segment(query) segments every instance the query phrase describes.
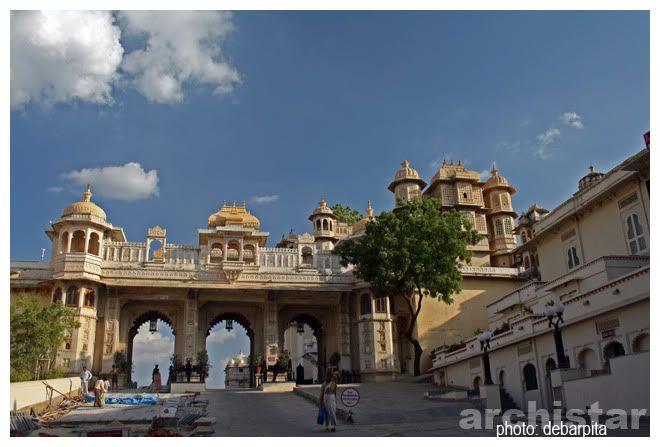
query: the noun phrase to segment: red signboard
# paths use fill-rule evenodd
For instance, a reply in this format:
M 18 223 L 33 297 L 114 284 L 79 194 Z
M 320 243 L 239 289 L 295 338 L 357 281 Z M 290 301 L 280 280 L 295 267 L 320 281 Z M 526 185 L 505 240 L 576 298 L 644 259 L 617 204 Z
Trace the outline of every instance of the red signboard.
M 602 330 L 601 335 L 602 339 L 604 339 L 615 336 L 615 331 L 614 329 L 611 329 L 603 331 Z

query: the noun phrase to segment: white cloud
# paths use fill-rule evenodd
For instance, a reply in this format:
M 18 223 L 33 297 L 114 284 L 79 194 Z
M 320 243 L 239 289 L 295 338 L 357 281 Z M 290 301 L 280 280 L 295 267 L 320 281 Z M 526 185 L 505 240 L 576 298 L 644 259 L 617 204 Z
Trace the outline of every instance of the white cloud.
M 219 328 L 219 329 L 212 331 L 207 338 L 207 344 L 218 344 L 222 343 L 227 340 L 237 338 L 237 330 L 227 331 L 223 328 Z
M 50 192 L 55 193 L 59 193 L 63 191 L 64 189 L 63 187 L 59 186 L 52 186 L 47 189 Z
M 117 69 L 122 60 L 123 48 L 119 41 L 121 32 L 114 22 L 112 13 L 105 11 L 11 11 L 10 52 L 11 108 L 19 108 L 29 102 L 50 106 L 56 103 L 79 100 L 94 103 L 106 104 L 112 102 L 112 84 L 117 78 Z
M 129 162 L 122 166 L 109 166 L 98 168 L 86 168 L 62 174 L 63 178 L 70 180 L 77 185 L 84 186 L 90 181 L 93 187 L 93 192 L 107 198 L 128 201 L 144 199 L 159 195 L 158 183 L 159 179 L 156 169 L 146 172 L 137 162 Z
M 492 167 L 497 165 L 495 161 L 493 161 L 488 168 L 485 169 L 479 173 L 481 181 L 485 181 L 491 177 L 492 173 L 491 174 L 492 168 Z
M 133 355 L 134 371 L 133 380 L 137 381 L 139 386 L 149 385 L 151 382 L 151 373 L 154 366 L 158 363 L 163 383 L 167 381 L 167 374 L 170 362 L 170 358 L 174 352 L 174 338 L 169 327 L 164 328 L 165 324 L 159 321 L 159 328 L 158 332 L 152 333 L 146 330 L 148 328 L 146 324 L 141 327 L 138 335 L 134 338 L 133 351 Z
M 556 128 L 549 128 L 537 136 L 538 141 L 541 146 L 547 146 L 553 143 L 560 135 L 560 130 Z
M 255 204 L 266 204 L 274 202 L 278 200 L 279 196 L 277 195 L 267 195 L 263 196 L 255 196 L 250 199 L 249 202 Z
M 220 43 L 224 37 L 234 29 L 230 13 L 217 11 L 123 11 L 118 14 L 119 21 L 125 29 L 126 35 L 146 36 L 146 46 L 128 53 L 122 63 L 122 69 L 131 76 L 131 84 L 141 93 L 151 101 L 161 103 L 176 103 L 184 100 L 183 83 L 194 81 L 213 85 L 215 94 L 223 94 L 231 91 L 240 80 L 239 72 L 222 59 Z
M 567 125 L 572 126 L 581 130 L 584 126 L 582 121 L 582 117 L 575 112 L 564 112 L 559 118 Z

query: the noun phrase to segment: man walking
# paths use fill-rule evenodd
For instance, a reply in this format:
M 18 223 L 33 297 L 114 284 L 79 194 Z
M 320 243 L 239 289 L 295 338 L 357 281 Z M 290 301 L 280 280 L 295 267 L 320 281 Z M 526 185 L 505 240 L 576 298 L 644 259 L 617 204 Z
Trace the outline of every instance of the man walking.
M 190 361 L 190 359 L 187 359 L 185 366 L 185 375 L 186 373 L 187 382 L 191 382 L 192 368 L 193 370 L 192 365 Z
M 88 389 L 88 384 L 92 377 L 92 373 L 88 370 L 87 370 L 86 366 L 83 366 L 82 369 L 80 376 L 81 382 L 81 393 L 84 394 L 88 394 L 89 390 Z

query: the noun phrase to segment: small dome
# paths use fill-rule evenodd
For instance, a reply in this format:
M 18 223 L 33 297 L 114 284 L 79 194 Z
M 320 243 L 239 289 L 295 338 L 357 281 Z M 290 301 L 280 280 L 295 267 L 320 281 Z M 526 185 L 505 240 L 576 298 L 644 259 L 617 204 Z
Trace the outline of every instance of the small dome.
M 213 228 L 219 226 L 235 225 L 249 228 L 260 229 L 260 221 L 247 210 L 244 202 L 242 206 L 237 206 L 235 200 L 232 206 L 228 206 L 225 200 L 222 208 L 217 212 L 208 217 L 208 227 Z
M 404 160 L 401 164 L 402 168 L 398 170 L 395 174 L 393 182 L 388 186 L 388 189 L 393 192 L 396 186 L 400 183 L 406 182 L 417 183 L 422 190 L 426 186 L 426 182 L 422 180 L 417 170 L 411 167 L 408 160 Z
M 309 217 L 309 220 L 313 220 L 314 217 L 320 215 L 325 215 L 329 216 L 333 218 L 336 218 L 332 209 L 327 206 L 327 202 L 324 200 L 319 201 L 319 205 L 313 212 Z
M 515 193 L 516 190 L 508 183 L 507 179 L 503 176 L 499 175 L 498 170 L 494 164 L 491 171 L 491 177 L 487 181 L 483 189 L 486 191 L 487 189 L 498 188 L 503 188 L 508 190 L 512 193 Z
M 601 180 L 605 175 L 602 173 L 596 172 L 593 165 L 589 167 L 589 173 L 585 176 L 579 180 L 578 191 L 582 191 L 583 189 L 587 188 Z
M 73 215 L 88 215 L 97 217 L 106 220 L 106 214 L 103 209 L 91 201 L 92 194 L 89 183 L 87 189 L 83 194 L 83 200 L 72 204 L 66 207 L 63 212 L 62 217 L 65 217 Z

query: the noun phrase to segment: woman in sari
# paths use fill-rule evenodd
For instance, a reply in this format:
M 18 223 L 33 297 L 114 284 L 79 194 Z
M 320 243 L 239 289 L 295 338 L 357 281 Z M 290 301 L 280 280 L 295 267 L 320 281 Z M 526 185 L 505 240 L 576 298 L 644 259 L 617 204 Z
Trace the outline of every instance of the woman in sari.
M 336 425 L 336 394 L 337 384 L 334 375 L 331 371 L 327 371 L 326 378 L 321 388 L 320 404 L 325 409 L 325 421 L 326 431 L 334 432 Z
M 106 377 L 102 377 L 96 381 L 94 389 L 95 393 L 95 406 L 100 407 L 105 407 L 105 402 L 106 394 L 107 390 L 105 385 Z

